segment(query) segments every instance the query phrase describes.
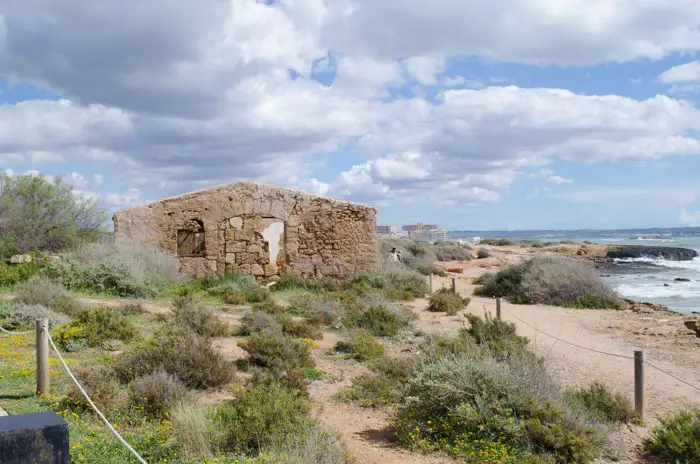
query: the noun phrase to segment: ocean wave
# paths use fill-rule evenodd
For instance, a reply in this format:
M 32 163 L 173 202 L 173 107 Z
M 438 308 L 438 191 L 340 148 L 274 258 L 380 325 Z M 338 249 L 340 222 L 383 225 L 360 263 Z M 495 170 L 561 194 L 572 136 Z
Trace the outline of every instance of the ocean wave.
M 679 299 L 687 300 L 700 298 L 700 285 L 696 282 L 678 283 L 668 287 L 656 284 L 620 284 L 615 287 L 616 291 L 621 295 L 627 298 L 644 300 L 647 299 L 651 300 L 660 298 Z
M 648 257 L 643 257 L 639 258 L 623 258 L 614 260 L 615 263 L 640 263 L 669 268 L 693 270 L 700 272 L 700 257 L 687 261 L 677 261 Z

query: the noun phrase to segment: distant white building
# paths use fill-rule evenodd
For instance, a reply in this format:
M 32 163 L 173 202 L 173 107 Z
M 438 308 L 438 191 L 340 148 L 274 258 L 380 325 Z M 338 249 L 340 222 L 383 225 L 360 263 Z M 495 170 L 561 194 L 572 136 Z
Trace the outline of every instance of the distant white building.
M 413 232 L 409 232 L 409 238 L 417 241 L 432 242 L 443 242 L 448 240 L 448 235 L 446 230 L 432 229 L 434 230 L 418 230 Z
M 377 228 L 377 234 L 384 235 L 392 235 L 396 234 L 397 230 L 396 226 L 392 225 L 378 225 Z

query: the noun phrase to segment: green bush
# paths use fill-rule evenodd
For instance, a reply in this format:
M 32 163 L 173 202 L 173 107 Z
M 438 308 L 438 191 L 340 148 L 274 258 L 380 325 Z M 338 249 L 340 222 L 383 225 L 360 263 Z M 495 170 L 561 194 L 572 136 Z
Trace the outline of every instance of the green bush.
M 216 426 L 222 435 L 222 448 L 230 452 L 257 455 L 266 448 L 278 446 L 286 442 L 299 440 L 302 431 L 308 426 L 311 404 L 308 399 L 278 383 L 273 382 L 255 385 L 241 390 L 234 400 L 221 404 L 216 413 Z
M 449 289 L 442 288 L 436 291 L 430 298 L 430 303 L 427 309 L 432 312 L 444 312 L 450 315 L 455 315 L 461 310 L 467 307 L 470 302 L 470 299 L 454 293 Z
M 194 397 L 184 385 L 176 377 L 164 372 L 155 372 L 148 375 L 134 379 L 130 386 L 130 394 L 129 399 L 131 407 L 137 411 L 141 412 L 151 419 L 167 419 L 172 408 L 179 403 L 184 402 L 193 402 L 197 400 Z
M 396 383 L 386 377 L 368 374 L 364 374 L 354 379 L 351 385 L 340 391 L 337 396 L 340 401 L 348 403 L 355 403 L 362 407 L 379 407 L 388 405 L 395 402 L 395 395 Z
M 128 398 L 126 391 L 122 389 L 114 377 L 113 372 L 104 368 L 96 369 L 86 369 L 81 368 L 74 369 L 74 373 L 80 383 L 87 392 L 95 404 L 105 413 L 121 411 L 126 406 Z M 95 413 L 91 406 L 87 401 L 85 397 L 72 382 L 66 394 L 59 402 L 59 408 L 66 409 L 81 413 L 85 412 L 93 414 Z
M 400 329 L 407 327 L 409 322 L 405 317 L 401 317 L 396 313 L 391 311 L 384 306 L 379 305 L 363 309 L 359 313 L 354 319 L 350 327 L 358 327 L 366 330 L 376 336 L 387 337 L 397 335 Z
M 533 455 L 554 459 L 558 463 L 589 463 L 599 455 L 605 433 L 590 416 L 581 415 L 567 404 L 561 390 L 548 374 L 542 364 L 528 356 L 515 356 L 499 362 L 486 350 L 476 348 L 466 353 L 427 360 L 420 364 L 400 393 L 394 424 L 395 435 L 399 442 L 414 449 L 429 452 L 439 451 L 472 461 L 480 457 L 489 456 L 491 460 L 474 462 L 533 462 Z
M 286 314 L 280 313 L 270 314 L 263 311 L 254 310 L 245 314 L 238 329 L 237 334 L 245 336 L 268 329 L 274 332 L 280 332 L 295 338 L 318 339 L 322 338 L 322 331 L 320 327 L 322 321 L 308 317 L 302 320 L 297 320 Z
M 329 294 L 322 295 L 307 293 L 301 293 L 294 298 L 289 309 L 290 313 L 307 317 L 316 320 L 320 320 L 324 326 L 336 326 L 343 317 L 345 312 L 343 303 Z
M 189 329 L 199 335 L 207 337 L 221 337 L 227 335 L 230 331 L 228 325 L 222 321 L 216 314 L 214 310 L 203 305 L 194 296 L 182 296 L 174 299 L 173 303 L 174 311 L 172 314 L 173 322 Z
M 479 248 L 477 254 L 477 258 L 480 259 L 484 259 L 488 258 L 492 256 L 492 253 L 490 249 L 486 248 Z
M 613 392 L 605 385 L 599 382 L 595 382 L 588 386 L 572 393 L 572 400 L 579 402 L 591 413 L 603 421 L 623 423 L 641 423 L 640 419 L 636 414 L 633 406 L 628 398 L 621 394 Z
M 362 273 L 339 283 L 339 289 L 351 292 L 361 296 L 380 291 L 386 295 L 395 297 L 398 296 L 403 300 L 422 297 L 428 292 L 428 286 L 424 277 L 419 274 L 406 270 L 397 270 L 386 273 L 376 274 Z
M 479 241 L 479 245 L 500 246 L 512 246 L 516 244 L 515 240 L 504 238 L 486 238 Z
M 34 259 L 34 260 L 28 263 L 18 264 L 8 264 L 4 261 L 0 260 L 0 289 L 5 288 L 10 288 L 27 281 L 31 278 L 39 274 L 46 265 L 45 262 Z
M 667 417 L 660 419 L 660 425 L 654 428 L 643 444 L 643 450 L 646 454 L 664 461 L 682 464 L 700 462 L 700 409 L 681 411 Z
M 28 305 L 11 301 L 13 302 L 0 302 L 0 318 L 1 324 L 6 330 L 16 331 L 20 329 L 29 329 L 34 327 L 37 319 L 45 318 L 48 319 L 49 327 L 54 328 L 63 325 L 71 319 L 65 314 L 56 312 L 42 305 Z
M 303 389 L 307 383 L 302 371 L 305 368 L 315 368 L 315 363 L 311 355 L 310 346 L 302 340 L 294 339 L 280 332 L 268 329 L 254 333 L 238 345 L 248 353 L 248 361 L 251 365 L 266 369 L 265 374 L 274 379 L 279 380 L 291 387 Z
M 374 338 L 371 334 L 364 332 L 360 332 L 354 336 L 353 340 L 349 342 L 339 342 L 336 344 L 335 351 L 341 353 L 352 354 L 354 358 L 361 362 L 366 361 L 371 361 L 379 359 L 385 356 L 385 349 L 383 345 Z
M 192 279 L 181 284 L 177 290 L 178 294 L 185 295 L 203 293 L 219 300 L 224 303 L 236 305 L 242 305 L 248 303 L 260 303 L 270 300 L 269 292 L 264 288 L 259 285 L 254 276 L 249 274 L 235 273 L 226 273 L 222 275 L 214 275 L 210 274 L 200 277 Z
M 274 291 L 279 291 L 300 290 L 312 292 L 316 292 L 321 291 L 324 287 L 322 282 L 297 276 L 292 274 L 282 274 L 279 280 L 270 288 Z
M 615 293 L 603 282 L 594 269 L 579 261 L 557 256 L 542 256 L 531 259 L 520 264 L 507 266 L 497 273 L 478 282 L 482 285 L 475 290 L 475 294 L 482 296 L 507 298 L 514 303 L 559 305 L 567 307 L 601 309 L 609 308 L 616 309 L 621 308 L 621 303 Z
M 352 384 L 338 394 L 338 399 L 345 402 L 356 403 L 363 407 L 377 407 L 392 404 L 398 400 L 400 390 L 412 374 L 417 365 L 415 359 L 380 357 L 370 362 L 369 367 L 375 373 L 371 375 L 363 375 L 353 380 Z
M 64 286 L 45 277 L 35 277 L 20 285 L 17 289 L 15 301 L 28 305 L 39 305 L 47 307 L 55 311 L 70 315 L 78 312 L 83 309 L 82 305 L 68 292 Z
M 137 334 L 137 328 L 121 314 L 118 309 L 110 308 L 100 308 L 92 310 L 87 310 L 76 313 L 69 323 L 58 328 L 52 337 L 58 345 L 69 349 L 78 346 L 100 347 L 110 340 L 131 341 Z
M 137 244 L 118 242 L 110 245 L 94 243 L 84 246 L 49 265 L 45 271 L 48 276 L 72 290 L 126 297 L 146 298 L 156 296 L 161 293 L 170 285 L 179 280 L 179 265 L 177 259 L 157 248 L 141 246 Z
M 157 334 L 146 344 L 140 347 L 133 353 L 123 359 L 114 367 L 120 382 L 127 383 L 138 377 L 149 375 L 155 372 L 163 371 L 177 378 L 188 388 L 197 389 L 215 388 L 228 383 L 234 378 L 234 366 L 213 348 L 209 339 L 200 336 L 190 331 L 171 329 L 165 332 Z
M 470 327 L 464 332 L 472 337 L 476 344 L 487 347 L 494 356 L 502 356 L 507 354 L 522 353 L 529 340 L 516 334 L 516 328 L 513 323 L 504 321 L 494 318 L 487 312 L 485 319 L 471 314 L 467 315 Z

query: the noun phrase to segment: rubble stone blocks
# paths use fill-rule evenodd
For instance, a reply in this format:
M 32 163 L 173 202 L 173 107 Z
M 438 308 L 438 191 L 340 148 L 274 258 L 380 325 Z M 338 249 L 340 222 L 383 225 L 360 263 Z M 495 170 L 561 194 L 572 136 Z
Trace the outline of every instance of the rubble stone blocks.
M 115 228 L 115 241 L 122 242 L 134 241 L 149 245 L 155 245 L 178 255 L 178 231 L 188 230 L 189 224 L 195 223 L 203 226 L 205 249 L 200 256 L 179 256 L 181 272 L 190 275 L 200 275 L 208 273 L 238 272 L 251 273 L 257 277 L 272 280 L 283 272 L 318 278 L 323 276 L 341 278 L 363 270 L 373 271 L 376 266 L 376 210 L 368 206 L 335 200 L 287 189 L 247 182 L 231 184 L 169 198 L 153 203 L 117 212 L 113 217 Z
M 56 412 L 41 412 L 28 414 L 0 417 L 0 463 L 7 464 L 24 464 L 28 463 L 45 464 L 69 464 L 69 433 L 68 424 Z

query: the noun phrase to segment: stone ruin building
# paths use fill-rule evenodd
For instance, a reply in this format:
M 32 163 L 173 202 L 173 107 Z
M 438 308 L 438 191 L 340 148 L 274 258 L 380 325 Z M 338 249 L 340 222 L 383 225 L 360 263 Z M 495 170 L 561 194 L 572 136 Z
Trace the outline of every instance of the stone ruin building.
M 376 263 L 376 210 L 372 207 L 340 201 L 291 190 L 249 182 L 230 184 L 168 198 L 159 201 L 117 212 L 113 217 L 116 242 L 134 241 L 146 245 L 154 245 L 171 252 L 178 257 L 182 274 L 191 275 L 231 272 L 249 273 L 257 277 L 270 279 L 283 273 L 291 273 L 307 277 L 344 277 L 362 270 L 374 270 Z

